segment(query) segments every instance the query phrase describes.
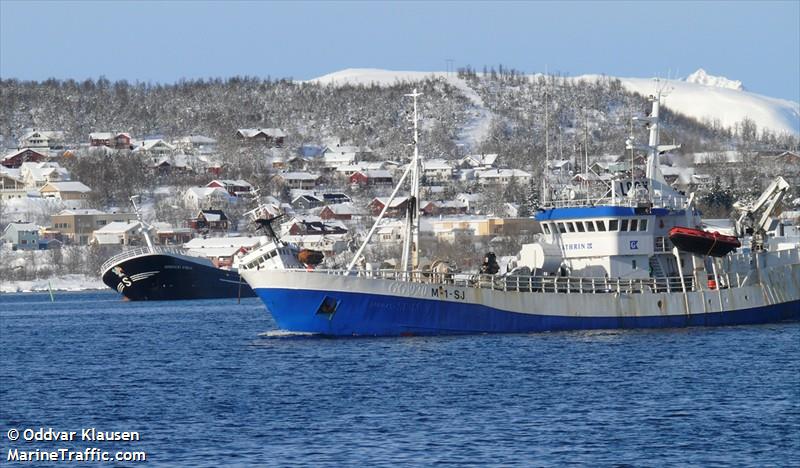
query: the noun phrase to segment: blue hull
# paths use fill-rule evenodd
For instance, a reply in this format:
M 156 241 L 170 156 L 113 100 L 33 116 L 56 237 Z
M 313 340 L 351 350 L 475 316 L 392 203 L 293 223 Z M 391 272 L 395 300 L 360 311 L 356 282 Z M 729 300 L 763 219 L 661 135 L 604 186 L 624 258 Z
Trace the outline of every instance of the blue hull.
M 767 323 L 800 319 L 800 301 L 796 301 L 762 307 L 732 311 L 674 316 L 610 317 L 575 317 L 548 315 L 533 315 L 504 311 L 481 305 L 373 294 L 284 289 L 258 288 L 255 293 L 261 298 L 281 329 L 335 336 L 367 335 L 372 336 L 431 335 L 491 333 L 514 333 L 596 329 L 665 328 L 695 326 L 718 326 Z M 326 299 L 330 307 L 320 307 Z

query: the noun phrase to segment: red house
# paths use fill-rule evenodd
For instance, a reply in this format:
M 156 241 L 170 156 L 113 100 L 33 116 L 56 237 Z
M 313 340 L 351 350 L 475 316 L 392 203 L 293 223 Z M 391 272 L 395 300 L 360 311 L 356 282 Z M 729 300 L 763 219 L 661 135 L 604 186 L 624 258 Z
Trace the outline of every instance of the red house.
M 25 162 L 42 162 L 48 160 L 47 156 L 43 154 L 28 148 L 21 149 L 7 155 L 0 160 L 0 165 L 10 168 L 18 168 Z
M 393 200 L 391 206 L 387 209 L 385 217 L 398 218 L 405 216 L 408 206 L 409 199 L 406 197 L 398 197 Z M 388 201 L 388 198 L 374 198 L 368 206 L 372 215 L 374 216 L 378 216 L 385 206 Z
M 319 217 L 324 220 L 329 220 L 333 219 L 338 220 L 351 220 L 353 216 L 358 214 L 354 206 L 350 203 L 342 203 L 344 204 L 329 205 L 324 207 L 320 212 Z
M 393 181 L 391 173 L 385 170 L 368 170 L 366 171 L 357 171 L 348 177 L 348 181 L 351 185 L 372 186 L 389 186 L 393 185 Z

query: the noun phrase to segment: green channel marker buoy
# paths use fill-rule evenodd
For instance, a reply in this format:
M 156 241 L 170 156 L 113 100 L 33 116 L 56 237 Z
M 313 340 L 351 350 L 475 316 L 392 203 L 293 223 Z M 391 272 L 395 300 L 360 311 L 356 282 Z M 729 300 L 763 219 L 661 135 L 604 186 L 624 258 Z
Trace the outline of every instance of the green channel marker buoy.
M 52 302 L 54 302 L 54 297 L 52 289 L 51 283 L 52 282 L 48 281 L 48 288 L 51 301 Z

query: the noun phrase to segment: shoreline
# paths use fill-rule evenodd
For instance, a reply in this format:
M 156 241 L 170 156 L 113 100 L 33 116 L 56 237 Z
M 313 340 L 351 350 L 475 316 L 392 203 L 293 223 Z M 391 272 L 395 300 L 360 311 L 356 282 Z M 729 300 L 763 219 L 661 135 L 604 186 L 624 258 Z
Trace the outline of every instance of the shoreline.
M 0 281 L 0 294 L 47 292 L 51 290 L 54 292 L 68 292 L 91 291 L 109 289 L 100 278 L 96 277 L 79 274 L 68 274 L 58 277 L 54 277 L 42 279 L 10 281 Z

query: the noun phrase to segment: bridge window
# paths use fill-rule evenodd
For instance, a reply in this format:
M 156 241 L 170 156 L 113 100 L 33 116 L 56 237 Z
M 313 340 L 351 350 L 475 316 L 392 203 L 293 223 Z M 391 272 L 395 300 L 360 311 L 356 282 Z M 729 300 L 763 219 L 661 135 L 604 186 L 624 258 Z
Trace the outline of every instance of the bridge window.
M 580 222 L 576 222 L 576 225 L 577 231 L 582 233 L 585 232 L 584 225 L 584 223 L 579 221 Z
M 595 225 L 593 221 L 586 221 L 586 227 L 588 232 L 595 232 Z
M 566 224 L 569 232 L 572 233 L 576 232 L 575 231 L 575 228 L 573 222 L 567 222 Z
M 641 221 L 639 225 L 639 231 L 646 231 L 647 229 L 647 219 L 641 219 Z
M 620 231 L 628 231 L 628 227 L 629 221 L 628 219 L 622 219 L 621 222 L 620 227 Z
M 619 220 L 613 219 L 614 220 L 609 220 L 609 226 L 608 230 L 612 232 L 618 231 L 618 228 Z
M 551 232 L 548 224 L 546 223 L 542 223 L 542 225 L 543 229 L 546 234 L 550 234 Z
M 597 226 L 597 230 L 600 232 L 604 232 L 606 231 L 605 222 L 604 220 L 598 220 L 597 222 L 596 220 Z
M 630 231 L 637 231 L 638 227 L 638 219 L 634 219 L 630 220 Z
M 561 233 L 565 233 L 566 231 L 564 224 L 565 223 L 559 222 L 557 223 L 558 231 Z

